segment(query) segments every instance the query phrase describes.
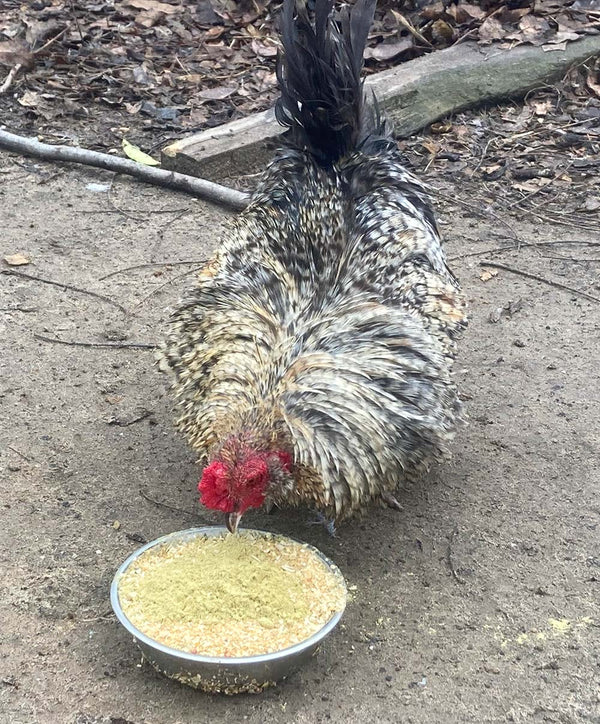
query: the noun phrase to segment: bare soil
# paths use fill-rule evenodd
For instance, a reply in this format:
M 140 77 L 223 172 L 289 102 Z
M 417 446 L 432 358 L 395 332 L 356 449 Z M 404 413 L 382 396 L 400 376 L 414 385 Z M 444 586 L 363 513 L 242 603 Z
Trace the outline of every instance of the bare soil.
M 457 174 L 433 180 L 449 200 L 437 203 L 449 254 L 470 300 L 470 326 L 463 339 L 456 375 L 471 419 L 456 438 L 453 461 L 401 493 L 403 512 L 375 509 L 363 520 L 342 526 L 334 539 L 305 515 L 247 515 L 246 525 L 293 535 L 319 547 L 340 566 L 354 592 L 343 623 L 309 666 L 280 686 L 257 696 L 210 697 L 165 679 L 146 665 L 110 611 L 108 592 L 114 569 L 143 542 L 178 529 L 219 521 L 197 504 L 198 469 L 192 454 L 172 428 L 171 400 L 148 349 L 67 346 L 39 340 L 35 334 L 72 341 L 152 343 L 161 337 L 169 306 L 191 280 L 193 266 L 147 267 L 100 279 L 123 267 L 150 262 L 203 259 L 217 243 L 226 214 L 207 204 L 90 169 L 49 165 L 4 154 L 0 156 L 0 215 L 3 227 L 1 257 L 20 251 L 32 260 L 26 267 L 2 267 L 96 291 L 125 306 L 128 314 L 97 298 L 19 277 L 0 276 L 1 339 L 0 550 L 0 722 L 8 724 L 153 724 L 241 722 L 503 722 L 600 722 L 599 389 L 600 303 L 539 281 L 479 266 L 481 250 L 514 244 L 514 237 L 541 245 L 507 251 L 495 260 L 599 297 L 598 246 L 543 244 L 559 240 L 598 242 L 598 234 L 575 221 L 557 226 L 514 211 L 480 213 L 483 186 Z

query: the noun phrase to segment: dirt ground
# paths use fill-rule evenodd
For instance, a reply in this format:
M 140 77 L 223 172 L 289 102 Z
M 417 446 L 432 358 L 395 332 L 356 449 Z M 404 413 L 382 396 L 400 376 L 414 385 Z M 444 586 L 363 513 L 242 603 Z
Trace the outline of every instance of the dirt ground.
M 197 470 L 193 456 L 172 428 L 171 401 L 148 349 L 75 347 L 41 341 L 35 334 L 72 341 L 152 343 L 160 338 L 168 308 L 191 278 L 189 266 L 141 268 L 100 280 L 102 276 L 137 263 L 201 259 L 216 245 L 226 214 L 207 204 L 89 169 L 53 166 L 0 154 L 0 217 L 3 225 L 1 256 L 21 251 L 33 263 L 13 269 L 97 292 L 126 307 L 127 314 L 102 299 L 15 276 L 0 276 L 1 339 L 0 554 L 0 722 L 8 724 L 104 724 L 390 722 L 600 722 L 599 389 L 600 304 L 564 290 L 501 270 L 485 282 L 477 255 L 453 262 L 470 301 L 470 326 L 463 339 L 457 376 L 471 421 L 456 438 L 453 461 L 402 493 L 403 512 L 375 509 L 363 521 L 343 526 L 335 539 L 303 517 L 247 515 L 246 525 L 292 534 L 319 547 L 340 566 L 354 592 L 342 624 L 310 665 L 283 684 L 258 696 L 210 697 L 166 679 L 147 667 L 109 609 L 109 585 L 115 569 L 140 543 L 175 530 L 217 521 L 196 503 Z M 574 246 L 524 248 L 503 254 L 499 261 L 600 297 L 597 248 Z M 497 217 L 480 218 L 461 203 L 437 203 L 450 258 L 511 243 Z M 509 223 L 522 240 L 539 243 L 558 240 L 599 241 L 590 232 L 511 219 Z M 474 202 L 479 189 L 442 180 L 446 195 Z

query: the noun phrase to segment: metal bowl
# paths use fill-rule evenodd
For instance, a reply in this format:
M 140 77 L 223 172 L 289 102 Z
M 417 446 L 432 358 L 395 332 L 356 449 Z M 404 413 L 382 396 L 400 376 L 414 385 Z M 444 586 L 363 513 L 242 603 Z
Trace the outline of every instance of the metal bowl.
M 182 683 L 208 692 L 231 694 L 247 692 L 257 693 L 292 674 L 314 655 L 323 639 L 335 628 L 342 616 L 343 610 L 336 612 L 323 627 L 309 638 L 295 645 L 279 651 L 261 655 L 233 658 L 204 656 L 180 651 L 161 644 L 138 630 L 129 620 L 121 608 L 118 591 L 120 579 L 134 561 L 149 548 L 171 542 L 188 540 L 198 536 L 218 536 L 228 533 L 225 527 L 202 527 L 176 532 L 157 539 L 145 545 L 130 555 L 117 571 L 112 582 L 110 594 L 112 607 L 119 621 L 133 636 L 143 655 L 158 671 Z M 346 589 L 343 577 L 337 566 L 313 546 L 303 544 L 322 560 Z M 284 536 L 253 530 L 248 532 L 265 535 L 285 540 Z

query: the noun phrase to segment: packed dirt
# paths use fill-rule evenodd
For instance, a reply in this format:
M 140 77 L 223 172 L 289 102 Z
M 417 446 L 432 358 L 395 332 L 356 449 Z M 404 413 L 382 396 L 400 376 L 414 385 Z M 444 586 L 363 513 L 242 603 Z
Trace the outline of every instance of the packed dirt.
M 334 539 L 320 526 L 308 525 L 311 514 L 246 515 L 245 525 L 289 534 L 318 546 L 340 566 L 354 594 L 341 627 L 330 637 L 312 663 L 281 686 L 257 696 L 210 697 L 166 679 L 141 662 L 138 651 L 110 611 L 108 592 L 114 569 L 141 543 L 174 530 L 219 521 L 197 504 L 198 469 L 191 453 L 172 428 L 172 403 L 149 349 L 117 345 L 154 343 L 163 333 L 168 307 L 192 279 L 193 265 L 143 267 L 101 279 L 121 268 L 150 262 L 202 260 L 217 243 L 228 214 L 202 202 L 81 167 L 60 167 L 4 154 L 0 156 L 1 257 L 21 252 L 31 264 L 1 267 L 96 292 L 110 301 L 17 276 L 1 276 L 2 343 L 0 400 L 2 407 L 0 556 L 1 560 L 0 720 L 7 723 L 150 724 L 241 722 L 600 722 L 599 547 L 599 339 L 600 316 L 597 233 L 481 211 L 482 187 L 458 175 L 435 182 L 443 194 L 436 203 L 450 256 L 467 293 L 471 312 L 456 374 L 471 419 L 456 438 L 453 461 L 401 493 L 403 512 L 375 509 L 363 520 L 342 526 Z M 479 266 L 481 250 L 515 245 L 515 236 L 529 245 L 494 256 L 503 264 L 585 292 L 596 300 L 500 269 Z M 41 340 L 37 335 L 69 341 L 116 344 L 113 348 L 68 346 Z M 573 244 L 546 245 L 559 239 Z

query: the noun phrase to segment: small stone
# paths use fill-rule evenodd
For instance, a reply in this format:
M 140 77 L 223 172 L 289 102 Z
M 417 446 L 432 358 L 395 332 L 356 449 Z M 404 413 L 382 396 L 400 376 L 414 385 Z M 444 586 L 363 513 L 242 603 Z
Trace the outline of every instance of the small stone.
M 116 520 L 112 522 L 112 527 L 114 530 L 118 530 L 121 528 L 121 524 L 120 521 Z

